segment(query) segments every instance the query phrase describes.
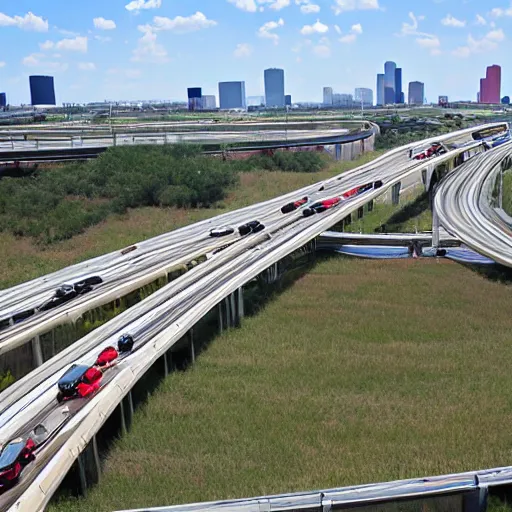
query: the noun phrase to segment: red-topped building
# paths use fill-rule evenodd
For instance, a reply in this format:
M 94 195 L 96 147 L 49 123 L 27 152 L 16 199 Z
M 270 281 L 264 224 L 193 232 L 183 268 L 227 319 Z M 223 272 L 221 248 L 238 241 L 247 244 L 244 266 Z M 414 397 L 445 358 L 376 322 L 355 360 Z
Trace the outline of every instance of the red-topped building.
M 480 81 L 480 88 L 479 101 L 480 103 L 495 104 L 499 104 L 501 96 L 501 67 L 497 65 L 492 65 L 494 66 L 487 67 L 486 78 L 482 78 Z

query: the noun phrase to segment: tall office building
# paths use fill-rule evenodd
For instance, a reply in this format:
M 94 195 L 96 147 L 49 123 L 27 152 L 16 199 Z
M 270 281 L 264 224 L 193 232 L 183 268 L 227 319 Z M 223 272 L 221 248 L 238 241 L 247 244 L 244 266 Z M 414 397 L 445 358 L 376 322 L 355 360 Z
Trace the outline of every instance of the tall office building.
M 324 87 L 323 90 L 323 105 L 326 106 L 332 106 L 333 104 L 333 88 L 331 87 Z
M 216 109 L 216 99 L 215 95 L 206 95 L 202 96 L 202 108 L 205 110 L 212 110 Z
M 385 63 L 385 67 L 384 92 L 384 100 L 385 104 L 391 104 L 395 103 L 395 83 L 396 63 L 389 61 Z
M 265 93 L 266 107 L 273 108 L 271 107 L 284 108 L 285 104 L 285 93 L 284 74 L 284 70 L 273 68 L 264 71 Z
M 354 99 L 356 106 L 360 106 L 361 104 L 365 107 L 373 106 L 373 93 L 372 89 L 366 88 L 356 88 L 355 91 Z
M 292 96 L 290 95 L 285 95 L 285 106 L 292 106 Z
M 6 93 L 0 93 L 0 108 L 6 107 L 7 105 L 7 100 Z
M 31 102 L 32 106 L 45 105 L 56 105 L 54 81 L 54 78 L 50 76 L 30 76 L 29 80 L 31 95 Z
M 402 80 L 402 68 L 396 68 L 395 73 L 395 103 L 399 104 L 403 103 L 403 99 Z
M 188 100 L 188 110 L 191 111 L 201 110 L 202 106 L 202 89 L 198 87 L 187 88 Z
M 479 101 L 480 103 L 499 104 L 501 97 L 501 67 L 497 65 L 487 67 L 486 78 L 481 79 L 480 84 L 480 90 Z
M 377 77 L 377 106 L 381 106 L 385 104 L 385 75 L 383 74 L 378 74 Z
M 237 81 L 233 82 L 219 82 L 219 101 L 221 110 L 232 109 L 246 109 L 245 82 L 241 81 Z
M 424 83 L 415 81 L 417 82 L 409 82 L 409 94 L 408 103 L 411 105 L 424 105 Z

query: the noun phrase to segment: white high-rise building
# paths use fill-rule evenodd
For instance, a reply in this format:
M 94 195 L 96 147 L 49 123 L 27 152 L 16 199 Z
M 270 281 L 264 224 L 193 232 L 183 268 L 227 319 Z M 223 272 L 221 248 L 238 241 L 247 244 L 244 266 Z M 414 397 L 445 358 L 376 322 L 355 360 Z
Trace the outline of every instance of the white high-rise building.
M 368 88 L 356 88 L 355 91 L 355 96 L 354 94 L 356 106 L 360 106 L 361 104 L 365 107 L 373 106 L 373 90 Z
M 203 95 L 202 98 L 202 109 L 207 110 L 212 110 L 216 109 L 216 96 L 214 95 Z
M 331 87 L 324 87 L 323 90 L 323 105 L 326 106 L 332 106 L 333 104 L 333 88 Z

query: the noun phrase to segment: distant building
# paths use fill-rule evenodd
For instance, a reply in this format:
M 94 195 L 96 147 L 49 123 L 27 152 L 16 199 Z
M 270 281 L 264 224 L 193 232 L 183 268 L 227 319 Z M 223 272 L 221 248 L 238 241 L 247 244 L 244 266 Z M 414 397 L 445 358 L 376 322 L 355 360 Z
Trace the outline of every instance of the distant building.
M 373 93 L 372 89 L 366 88 L 356 88 L 355 91 L 354 99 L 356 106 L 360 106 L 361 104 L 365 107 L 369 107 L 373 106 Z
M 31 106 L 48 105 L 56 105 L 54 82 L 54 78 L 50 76 L 30 76 L 29 79 L 31 95 Z
M 486 68 L 486 78 L 480 79 L 480 92 L 478 101 L 479 103 L 494 104 L 499 104 L 501 96 L 501 67 L 497 65 L 494 65 Z
M 425 96 L 424 91 L 424 83 L 415 81 L 417 82 L 409 82 L 409 92 L 408 103 L 411 105 L 423 105 Z
M 245 81 L 237 81 L 233 82 L 219 82 L 219 101 L 221 110 L 234 109 L 246 109 L 245 85 Z
M 285 106 L 292 106 L 292 96 L 290 95 L 285 95 Z
M 0 108 L 6 107 L 7 106 L 7 102 L 6 93 L 0 93 Z
M 323 90 L 323 105 L 326 106 L 332 106 L 333 104 L 333 88 L 331 87 L 324 87 Z
M 339 94 L 335 93 L 334 95 L 333 93 L 333 104 L 334 106 L 343 107 L 352 107 L 353 105 L 353 96 L 350 94 Z
M 264 106 L 265 104 L 265 97 L 263 96 L 250 96 L 248 97 L 247 98 L 247 106 Z
M 265 96 L 265 104 L 267 108 L 284 108 L 285 104 L 285 93 L 284 70 L 275 68 L 264 70 Z
M 395 73 L 395 103 L 399 104 L 403 103 L 402 79 L 402 69 L 400 68 L 396 68 Z
M 439 96 L 438 101 L 438 105 L 442 107 L 444 107 L 448 105 L 448 96 Z
M 510 98 L 509 96 L 505 96 L 501 99 L 501 103 L 505 105 L 510 105 Z
M 188 110 L 191 111 L 202 110 L 202 88 L 195 87 L 187 89 L 188 97 Z
M 385 104 L 391 104 L 395 103 L 395 85 L 396 63 L 389 61 L 385 63 L 384 94 L 384 100 Z
M 216 109 L 216 99 L 215 95 L 204 95 L 206 96 L 202 96 L 202 109 L 207 110 L 212 110 Z
M 377 77 L 377 105 L 381 106 L 385 104 L 385 75 L 383 74 L 378 74 Z

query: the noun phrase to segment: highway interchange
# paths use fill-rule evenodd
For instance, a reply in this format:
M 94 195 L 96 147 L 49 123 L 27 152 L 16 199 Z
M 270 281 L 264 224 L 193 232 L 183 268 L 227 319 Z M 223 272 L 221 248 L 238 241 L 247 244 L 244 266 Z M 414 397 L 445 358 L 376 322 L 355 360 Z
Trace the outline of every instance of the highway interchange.
M 0 352 L 9 350 L 39 333 L 46 332 L 66 319 L 75 319 L 93 307 L 119 297 L 179 265 L 206 254 L 208 259 L 138 304 L 91 333 L 11 386 L 8 393 L 0 393 L 0 441 L 5 442 L 19 435 L 28 435 L 39 424 L 58 426 L 59 430 L 37 455 L 36 462 L 27 467 L 18 485 L 0 496 L 0 510 L 32 511 L 41 510 L 51 497 L 73 461 L 123 397 L 151 364 L 175 343 L 208 311 L 224 298 L 270 266 L 317 236 L 398 182 L 404 181 L 439 162 L 452 158 L 455 151 L 425 162 L 410 160 L 407 146 L 390 152 L 367 165 L 287 195 L 190 226 L 136 245 L 136 249 L 125 254 L 118 252 L 97 258 L 1 292 L 0 318 L 6 318 L 21 309 L 35 307 L 50 296 L 59 285 L 91 275 L 101 275 L 104 283 L 76 300 L 0 332 Z M 106 373 L 101 390 L 90 398 L 59 405 L 56 399 L 57 380 L 72 362 L 92 365 L 102 348 L 114 344 L 123 332 L 130 332 L 135 340 L 134 353 Z M 305 218 L 299 210 L 284 216 L 279 209 L 287 202 L 307 196 L 313 201 L 341 195 L 352 188 L 377 181 L 383 181 L 382 187 L 344 201 L 336 208 Z M 237 226 L 256 219 L 265 225 L 265 231 L 243 237 L 235 234 L 217 240 L 208 236 L 211 228 L 224 225 Z M 486 167 L 475 171 L 484 184 L 491 172 L 486 165 L 477 166 L 476 162 L 499 162 L 509 151 L 508 145 L 465 163 L 464 169 Z M 462 210 L 455 214 L 438 203 L 439 191 L 435 204 L 443 225 L 452 235 L 467 237 L 467 233 L 452 222 L 454 217 L 462 217 Z M 468 138 L 471 130 L 459 134 L 444 136 L 445 140 Z M 454 182 L 456 178 L 449 178 L 438 190 Z M 227 244 L 232 245 L 217 253 L 212 252 Z M 456 204 L 456 197 L 452 197 L 448 204 Z M 480 192 L 470 189 L 471 193 L 479 197 Z M 450 188 L 445 194 L 458 194 Z

